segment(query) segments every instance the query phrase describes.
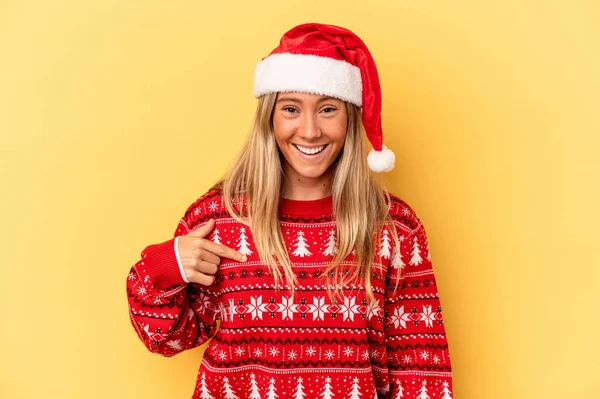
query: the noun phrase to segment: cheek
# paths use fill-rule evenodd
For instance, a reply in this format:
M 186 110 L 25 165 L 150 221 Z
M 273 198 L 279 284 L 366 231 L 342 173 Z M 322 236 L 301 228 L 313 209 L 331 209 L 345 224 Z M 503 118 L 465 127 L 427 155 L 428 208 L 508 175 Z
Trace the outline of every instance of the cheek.
M 274 133 L 276 141 L 280 144 L 290 137 L 292 130 L 288 122 L 281 118 L 274 117 L 273 118 L 273 125 Z
M 337 141 L 343 145 L 344 142 L 347 134 L 347 122 L 346 120 L 342 120 L 337 123 L 331 130 L 332 134 L 332 139 L 336 141 Z

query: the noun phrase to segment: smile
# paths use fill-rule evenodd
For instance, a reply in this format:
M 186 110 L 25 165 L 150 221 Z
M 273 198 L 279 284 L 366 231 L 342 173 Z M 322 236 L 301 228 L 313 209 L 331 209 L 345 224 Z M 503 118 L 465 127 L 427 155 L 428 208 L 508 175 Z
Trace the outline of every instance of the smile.
M 306 147 L 295 144 L 293 144 L 298 150 L 304 154 L 309 155 L 313 155 L 317 154 L 321 152 L 325 149 L 327 145 L 324 145 L 316 147 Z

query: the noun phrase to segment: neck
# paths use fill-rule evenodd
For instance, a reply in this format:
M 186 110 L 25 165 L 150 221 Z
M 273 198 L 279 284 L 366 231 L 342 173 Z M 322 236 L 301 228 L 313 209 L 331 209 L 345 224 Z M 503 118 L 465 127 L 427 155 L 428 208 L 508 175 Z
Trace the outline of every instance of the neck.
M 315 178 L 309 178 L 299 175 L 291 166 L 286 164 L 284 167 L 284 178 L 282 184 L 282 192 L 281 196 L 284 198 L 298 200 L 313 200 L 323 198 L 331 195 L 332 193 L 331 189 L 333 174 L 333 168 L 328 169 L 323 175 Z

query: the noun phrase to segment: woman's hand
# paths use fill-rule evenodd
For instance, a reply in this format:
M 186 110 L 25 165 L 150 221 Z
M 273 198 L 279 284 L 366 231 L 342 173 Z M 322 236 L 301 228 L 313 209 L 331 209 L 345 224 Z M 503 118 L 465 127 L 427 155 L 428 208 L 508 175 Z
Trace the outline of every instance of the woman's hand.
M 213 242 L 204 238 L 210 234 L 217 223 L 211 218 L 206 224 L 184 236 L 181 236 L 178 241 L 178 246 L 179 254 L 186 278 L 191 282 L 197 283 L 208 286 L 214 282 L 216 273 L 222 257 L 242 262 L 247 260 L 246 256 L 239 252 L 231 248 Z

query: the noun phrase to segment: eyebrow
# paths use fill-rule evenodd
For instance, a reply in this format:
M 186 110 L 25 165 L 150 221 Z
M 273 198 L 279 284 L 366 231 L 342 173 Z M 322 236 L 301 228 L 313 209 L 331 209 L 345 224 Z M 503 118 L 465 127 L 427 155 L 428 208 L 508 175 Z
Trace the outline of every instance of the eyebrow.
M 277 101 L 277 103 L 285 101 L 289 101 L 297 103 L 301 103 L 303 102 L 299 99 L 294 97 L 287 97 L 283 96 L 285 97 L 280 97 Z M 326 97 L 323 97 L 318 100 L 317 103 L 320 103 L 329 100 L 338 100 L 339 102 L 339 99 L 332 97 L 328 97 L 330 96 Z

